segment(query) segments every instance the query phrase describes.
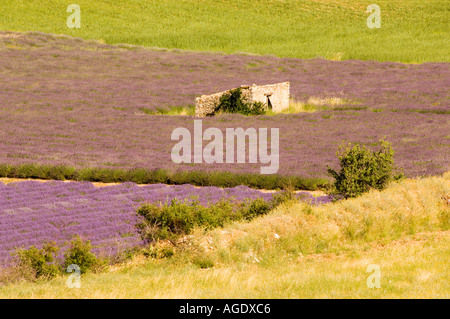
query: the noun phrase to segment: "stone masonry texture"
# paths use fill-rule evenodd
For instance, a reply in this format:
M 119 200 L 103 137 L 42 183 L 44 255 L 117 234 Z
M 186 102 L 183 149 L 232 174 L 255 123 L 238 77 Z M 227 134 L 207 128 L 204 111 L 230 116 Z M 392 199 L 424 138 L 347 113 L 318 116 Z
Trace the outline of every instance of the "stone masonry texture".
M 251 86 L 242 85 L 241 88 L 243 97 L 250 103 L 257 102 L 261 102 L 266 105 L 266 107 L 270 108 L 275 112 L 283 111 L 289 107 L 290 91 L 290 82 L 283 82 L 281 83 L 271 84 L 259 86 L 254 84 Z M 222 95 L 229 93 L 232 90 L 228 90 L 208 95 L 203 95 L 195 99 L 195 116 L 200 117 L 210 116 L 214 115 L 214 110 Z

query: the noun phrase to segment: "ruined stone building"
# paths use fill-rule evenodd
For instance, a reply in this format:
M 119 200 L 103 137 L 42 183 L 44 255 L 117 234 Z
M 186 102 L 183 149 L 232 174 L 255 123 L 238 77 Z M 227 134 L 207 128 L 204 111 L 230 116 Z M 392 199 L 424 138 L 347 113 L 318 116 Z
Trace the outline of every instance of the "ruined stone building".
M 254 84 L 250 86 L 241 85 L 242 96 L 250 103 L 257 102 L 261 102 L 266 105 L 268 109 L 271 109 L 275 112 L 279 112 L 288 108 L 289 107 L 290 91 L 290 82 L 285 82 L 281 83 L 258 86 Z M 209 95 L 203 95 L 195 99 L 195 116 L 200 117 L 210 116 L 214 115 L 214 110 L 219 101 L 221 96 L 230 92 L 231 90 L 225 91 Z

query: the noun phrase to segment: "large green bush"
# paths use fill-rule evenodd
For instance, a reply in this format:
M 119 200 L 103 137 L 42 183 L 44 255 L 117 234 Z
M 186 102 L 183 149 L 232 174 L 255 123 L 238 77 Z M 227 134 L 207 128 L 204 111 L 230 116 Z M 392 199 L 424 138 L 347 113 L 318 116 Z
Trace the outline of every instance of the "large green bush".
M 267 110 L 265 104 L 260 102 L 256 102 L 250 103 L 245 101 L 247 100 L 242 95 L 241 87 L 236 89 L 232 90 L 228 93 L 222 95 L 218 103 L 215 108 L 214 113 L 224 112 L 225 113 L 238 113 L 246 115 L 261 115 L 265 114 Z
M 172 240 L 181 235 L 189 234 L 194 227 L 202 227 L 206 229 L 211 229 L 217 227 L 221 227 L 228 222 L 245 219 L 250 220 L 258 216 L 266 214 L 275 206 L 272 202 L 267 202 L 262 199 L 249 200 L 244 202 L 237 203 L 229 199 L 224 199 L 216 203 L 205 206 L 201 205 L 198 201 L 180 201 L 175 199 L 168 203 L 145 204 L 137 210 L 138 215 L 144 217 L 143 221 L 137 225 L 143 239 L 149 241 L 155 241 L 159 239 L 167 239 Z M 279 200 L 275 203 L 279 204 Z
M 232 203 L 228 201 L 221 201 L 215 204 L 208 206 L 203 206 L 196 201 L 180 201 L 176 199 L 169 203 L 161 204 L 147 204 L 140 207 L 137 211 L 139 215 L 144 217 L 144 221 L 137 225 L 144 239 L 151 241 L 159 239 L 173 239 L 178 235 L 187 234 L 196 226 L 203 226 L 206 228 L 212 228 L 222 226 L 225 221 L 236 219 Z
M 380 140 L 380 149 L 376 151 L 371 151 L 364 146 L 348 144 L 340 146 L 340 150 L 337 154 L 339 158 L 341 170 L 338 172 L 328 167 L 328 171 L 331 176 L 335 178 L 334 189 L 334 193 L 344 196 L 346 198 L 355 197 L 367 191 L 372 188 L 380 190 L 385 188 L 390 181 L 400 178 L 402 175 L 394 175 L 395 167 L 393 157 L 395 152 L 388 141 Z

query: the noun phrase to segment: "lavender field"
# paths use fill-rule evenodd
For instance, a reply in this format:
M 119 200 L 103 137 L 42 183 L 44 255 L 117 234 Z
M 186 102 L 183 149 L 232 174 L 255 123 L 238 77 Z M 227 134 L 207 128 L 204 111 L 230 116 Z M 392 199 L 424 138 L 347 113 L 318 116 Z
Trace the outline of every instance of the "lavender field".
M 448 275 L 450 227 L 450 49 L 448 21 L 450 2 L 441 0 L 359 1 L 343 0 L 207 1 L 187 0 L 79 1 L 75 3 L 60 0 L 44 1 L 5 0 L 0 5 L 0 298 L 42 298 L 223 299 L 434 298 L 450 297 Z M 179 314 L 214 314 L 221 307 L 193 306 L 190 301 L 166 310 Z M 262 303 L 248 308 L 225 307 L 222 313 L 275 313 L 277 307 Z
M 77 235 L 90 240 L 94 248 L 94 252 L 101 256 L 110 257 L 127 249 L 138 247 L 143 244 L 135 226 L 139 221 L 136 209 L 145 203 L 153 203 L 170 201 L 174 199 L 185 200 L 196 200 L 203 205 L 215 203 L 221 199 L 229 199 L 237 201 L 260 198 L 269 201 L 274 193 L 266 193 L 243 186 L 225 189 L 214 187 L 207 187 L 197 188 L 191 185 L 168 186 L 163 184 L 158 184 L 139 186 L 133 183 L 124 183 L 112 186 L 96 187 L 91 182 L 68 182 L 56 181 L 42 183 L 37 181 L 24 181 L 11 183 L 6 185 L 0 182 L 0 266 L 8 264 L 11 260 L 11 253 L 16 248 L 28 248 L 32 245 L 41 246 L 44 242 L 55 241 L 57 245 L 64 248 L 59 253 L 63 254 L 65 244 Z M 302 192 L 297 194 L 298 198 L 317 204 L 329 202 L 330 198 L 326 196 L 314 197 L 310 193 Z
M 373 145 L 382 137 L 391 142 L 396 152 L 395 160 L 408 176 L 439 174 L 449 170 L 450 147 L 450 65 L 446 63 L 407 64 L 358 60 L 334 61 L 319 59 L 306 60 L 266 56 L 234 55 L 145 49 L 131 46 L 112 46 L 80 39 L 33 33 L 0 32 L 0 162 L 10 164 L 32 163 L 47 164 L 64 164 L 80 167 L 133 168 L 245 172 L 258 172 L 260 165 L 251 164 L 192 164 L 176 165 L 171 162 L 170 153 L 173 143 L 170 139 L 171 131 L 178 127 L 193 128 L 192 116 L 147 115 L 145 110 L 192 105 L 196 96 L 212 93 L 245 84 L 262 84 L 286 81 L 291 81 L 291 95 L 295 100 L 305 102 L 312 98 L 340 98 L 344 104 L 315 112 L 290 115 L 262 116 L 249 118 L 239 115 L 225 115 L 203 120 L 204 128 L 217 127 L 223 130 L 228 127 L 274 127 L 280 129 L 280 165 L 279 174 L 309 177 L 327 177 L 326 166 L 336 167 L 338 163 L 335 154 L 342 140 Z

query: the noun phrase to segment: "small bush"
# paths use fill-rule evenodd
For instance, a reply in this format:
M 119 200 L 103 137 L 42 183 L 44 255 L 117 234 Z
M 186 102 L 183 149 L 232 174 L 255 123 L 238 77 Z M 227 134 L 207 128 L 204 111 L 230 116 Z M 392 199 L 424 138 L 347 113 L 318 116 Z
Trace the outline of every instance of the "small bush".
M 194 265 L 195 265 L 200 268 L 204 269 L 211 268 L 214 266 L 214 262 L 213 261 L 210 257 L 204 256 L 195 256 L 192 261 L 193 261 Z
M 64 266 L 65 270 L 69 265 L 74 264 L 78 265 L 82 274 L 83 274 L 94 268 L 98 263 L 97 257 L 91 251 L 92 247 L 89 241 L 85 241 L 80 237 L 78 237 L 69 243 L 69 247 L 63 256 L 65 257 Z
M 258 199 L 250 201 L 247 203 L 243 205 L 242 212 L 243 219 L 250 220 L 256 217 L 267 214 L 271 209 L 272 208 L 271 203 L 269 203 L 262 199 L 258 198 Z
M 224 112 L 225 113 L 238 113 L 246 115 L 262 115 L 266 113 L 267 109 L 266 104 L 259 102 L 248 103 L 242 95 L 241 88 L 237 88 L 221 96 L 219 102 L 215 108 L 214 113 Z
M 38 249 L 34 246 L 32 246 L 28 249 L 20 249 L 15 252 L 14 255 L 18 260 L 18 267 L 23 268 L 28 268 L 33 272 L 32 277 L 37 278 L 53 278 L 61 272 L 60 267 L 54 263 L 54 259 L 53 254 L 57 252 L 59 248 L 55 246 L 54 242 L 44 244 L 42 249 Z
M 297 199 L 293 190 L 294 189 L 288 189 L 290 190 L 285 190 L 277 193 L 273 195 L 271 202 L 271 207 L 274 208 L 277 206 L 290 201 L 295 200 Z
M 337 172 L 328 167 L 328 173 L 332 175 L 335 179 L 334 188 L 334 193 L 344 196 L 346 198 L 358 196 L 372 188 L 380 190 L 385 188 L 389 182 L 395 179 L 399 179 L 402 175 L 394 175 L 395 166 L 393 159 L 394 151 L 388 141 L 380 140 L 381 146 L 378 151 L 371 151 L 364 146 L 348 144 L 340 147 L 341 152 L 337 154 L 340 162 L 341 170 Z
M 164 258 L 170 258 L 174 256 L 175 252 L 173 248 L 171 247 L 162 247 L 152 246 L 145 250 L 144 251 L 144 256 L 161 259 Z

